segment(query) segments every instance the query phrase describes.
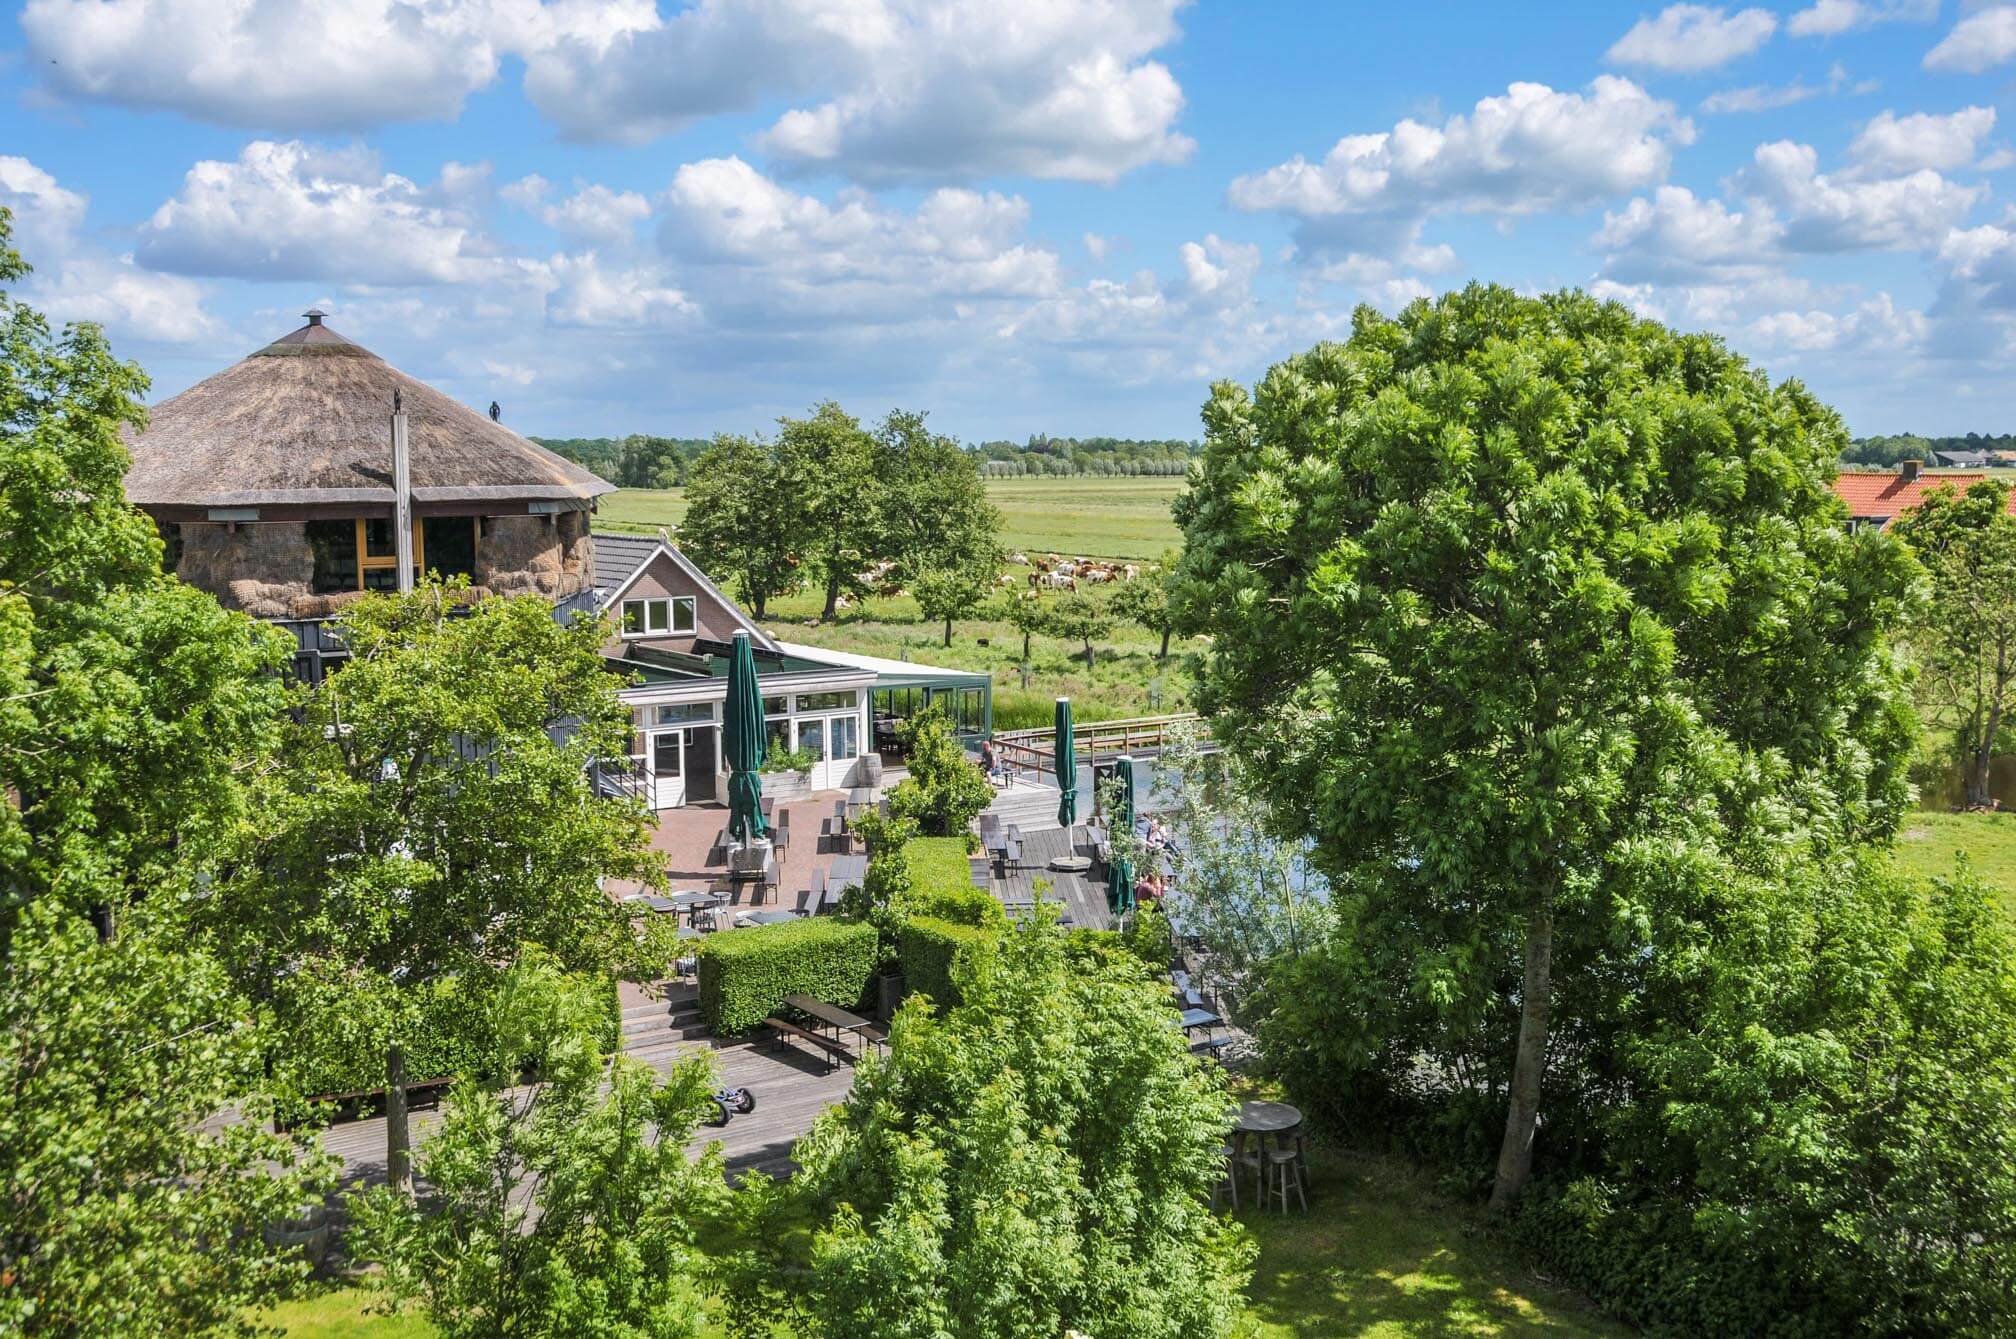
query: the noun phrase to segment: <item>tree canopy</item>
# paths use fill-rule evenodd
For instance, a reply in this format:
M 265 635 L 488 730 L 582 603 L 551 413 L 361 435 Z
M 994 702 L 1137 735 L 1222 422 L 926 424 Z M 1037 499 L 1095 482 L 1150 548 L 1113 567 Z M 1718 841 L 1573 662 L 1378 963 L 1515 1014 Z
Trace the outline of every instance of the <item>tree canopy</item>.
M 1838 418 L 1793 381 L 1775 386 L 1711 337 L 1681 335 L 1575 292 L 1534 298 L 1477 285 L 1390 318 L 1360 308 L 1348 343 L 1320 346 L 1272 369 L 1253 392 L 1221 382 L 1207 404 L 1203 468 L 1177 508 L 1186 541 L 1179 597 L 1187 625 L 1211 634 L 1197 695 L 1225 740 L 1244 755 L 1283 829 L 1310 838 L 1350 908 L 1343 934 L 1384 993 L 1356 1038 L 1363 1067 L 1399 1072 L 1417 1043 L 1459 1067 L 1474 1102 L 1502 1119 L 1493 1201 L 1509 1207 L 1528 1179 L 1543 1091 L 1607 1063 L 1605 1026 L 1642 982 L 1642 960 L 1670 930 L 1647 871 L 1773 839 L 1828 844 L 1888 834 L 1908 797 L 1902 769 L 1912 727 L 1898 667 L 1883 639 L 1907 605 L 1915 564 L 1885 535 L 1848 533 L 1829 483 L 1845 436 Z

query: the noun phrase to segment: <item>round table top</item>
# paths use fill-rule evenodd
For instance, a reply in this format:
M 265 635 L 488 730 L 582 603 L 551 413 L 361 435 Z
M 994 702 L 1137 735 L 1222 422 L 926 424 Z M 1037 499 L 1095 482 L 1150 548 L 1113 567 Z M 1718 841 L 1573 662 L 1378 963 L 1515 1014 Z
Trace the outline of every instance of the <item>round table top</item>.
M 1061 856 L 1052 859 L 1048 864 L 1051 869 L 1061 872 L 1083 873 L 1090 869 L 1091 863 L 1089 858 L 1082 856 Z
M 1302 1113 L 1290 1104 L 1262 1101 L 1248 1101 L 1243 1103 L 1235 1120 L 1235 1128 L 1241 1132 L 1263 1134 L 1284 1132 L 1298 1127 L 1303 1121 Z

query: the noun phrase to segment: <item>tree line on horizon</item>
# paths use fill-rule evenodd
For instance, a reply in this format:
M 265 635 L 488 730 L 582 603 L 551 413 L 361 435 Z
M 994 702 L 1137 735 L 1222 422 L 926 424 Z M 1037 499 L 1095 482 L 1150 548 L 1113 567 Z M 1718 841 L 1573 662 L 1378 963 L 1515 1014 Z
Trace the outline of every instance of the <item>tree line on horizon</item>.
M 1918 460 L 1928 464 L 1936 463 L 1934 453 L 1949 451 L 1999 451 L 2016 450 L 2016 433 L 1992 434 L 1969 432 L 1963 435 L 1929 437 L 1912 433 L 1872 436 L 1853 439 L 1840 456 L 1841 464 L 1891 468 L 1906 460 Z
M 1201 448 L 1197 442 L 1180 439 L 1136 439 L 1105 436 L 1059 437 L 1038 433 L 1021 443 L 997 439 L 960 447 L 975 458 L 982 478 L 1183 476 Z M 666 437 L 648 434 L 632 434 L 622 437 L 534 437 L 530 439 L 623 488 L 681 488 L 689 482 L 693 465 L 717 438 Z

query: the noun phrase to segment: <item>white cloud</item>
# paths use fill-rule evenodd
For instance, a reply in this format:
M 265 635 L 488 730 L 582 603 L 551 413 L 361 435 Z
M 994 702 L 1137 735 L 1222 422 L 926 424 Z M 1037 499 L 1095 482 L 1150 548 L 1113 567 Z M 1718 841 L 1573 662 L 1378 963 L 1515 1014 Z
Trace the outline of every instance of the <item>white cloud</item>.
M 1698 198 L 1684 186 L 1661 186 L 1651 199 L 1634 198 L 1621 211 L 1607 212 L 1593 242 L 1606 251 L 1606 276 L 1629 283 L 1649 279 L 1661 281 L 1709 276 L 1727 277 L 1755 272 L 1771 258 L 1779 227 L 1767 210 L 1734 211 L 1718 200 Z
M 1608 50 L 1605 58 L 1614 63 L 1640 65 L 1665 71 L 1691 73 L 1716 68 L 1758 50 L 1776 30 L 1777 20 L 1770 12 L 1755 7 L 1732 14 L 1722 8 L 1691 4 L 1673 4 L 1654 17 L 1642 18 Z
M 1703 100 L 1701 110 L 1709 114 L 1753 113 L 1773 110 L 1821 96 L 1846 92 L 1858 95 L 1873 92 L 1879 85 L 1877 80 L 1864 80 L 1851 85 L 1844 67 L 1838 61 L 1831 67 L 1825 84 L 1811 85 L 1798 77 L 1785 85 L 1756 85 L 1725 90 L 1713 94 Z
M 1870 0 L 1819 0 L 1811 6 L 1792 15 L 1785 24 L 1788 34 L 1797 37 L 1830 37 L 1884 23 L 1900 21 L 1928 22 L 1937 17 L 1940 0 L 1889 0 L 1888 4 Z
M 594 252 L 579 255 L 556 255 L 543 267 L 555 287 L 546 300 L 546 316 L 557 325 L 593 328 L 641 328 L 684 322 L 698 315 L 700 308 L 670 282 L 660 265 L 642 264 L 629 267 L 606 268 Z
M 1865 126 L 1849 149 L 1850 156 L 1869 173 L 1906 173 L 1922 169 L 1949 171 L 1973 163 L 1981 143 L 1996 125 L 1996 112 L 1991 107 L 1970 107 L 1948 115 L 1917 113 L 1901 116 L 1885 109 Z
M 555 205 L 533 203 L 525 206 L 544 222 L 571 240 L 583 244 L 622 244 L 633 238 L 638 226 L 651 215 L 651 205 L 642 195 L 631 191 L 618 191 L 599 184 L 584 185 L 571 196 Z
M 57 93 L 96 101 L 168 109 L 213 122 L 264 129 L 346 130 L 405 120 L 453 118 L 468 95 L 495 79 L 500 52 L 498 6 L 473 0 L 317 0 L 299 5 L 249 0 L 29 0 L 19 19 L 36 67 Z
M 1923 312 L 1899 308 L 1886 291 L 1842 314 L 1819 309 L 1778 311 L 1755 319 L 1745 327 L 1744 336 L 1759 343 L 1795 352 L 1829 352 L 1853 349 L 1899 352 L 1914 350 L 1925 342 L 1929 326 Z
M 1094 261 L 1103 262 L 1106 258 L 1112 243 L 1111 237 L 1088 231 L 1082 235 L 1082 243 L 1087 253 Z
M 742 4 L 701 0 L 692 8 L 589 41 L 570 34 L 528 57 L 527 92 L 573 138 L 641 142 L 679 129 L 704 115 L 755 106 L 764 95 L 809 93 L 822 100 L 786 110 L 760 138 L 760 145 L 785 164 L 835 170 L 871 182 L 963 179 L 1006 172 L 1049 178 L 1110 181 L 1145 164 L 1182 162 L 1194 145 L 1175 129 L 1184 96 L 1168 68 L 1148 56 L 1179 36 L 1173 15 L 1183 0 L 1054 0 L 1008 5 L 981 0 L 859 0 L 844 7 L 797 0 Z
M 1823 252 L 1915 248 L 1933 245 L 1961 220 L 1985 194 L 1985 187 L 1963 186 L 1928 168 L 1898 176 L 1874 178 L 1854 173 L 1828 175 L 1818 172 L 1816 152 L 1809 146 L 1786 140 L 1758 146 L 1752 164 L 1737 174 L 1732 183 L 1739 193 L 1774 208 L 1784 221 L 1781 245 L 1794 252 Z
M 348 285 L 452 283 L 495 272 L 499 262 L 483 253 L 472 218 L 437 201 L 443 190 L 439 184 L 430 191 L 404 177 L 383 171 L 372 154 L 362 151 L 325 152 L 300 142 L 253 141 L 232 161 L 199 160 L 187 173 L 180 194 L 160 206 L 140 230 L 139 259 L 150 268 L 184 274 L 284 280 L 313 279 Z
M 1178 248 L 1189 293 L 1199 301 L 1215 307 L 1247 302 L 1251 299 L 1252 282 L 1261 265 L 1260 248 L 1255 245 L 1226 242 L 1213 233 L 1200 242 L 1185 242 Z
M 1516 82 L 1505 95 L 1481 99 L 1469 114 L 1451 116 L 1439 127 L 1404 119 L 1390 131 L 1345 136 L 1317 164 L 1298 157 L 1264 171 L 1236 178 L 1228 198 L 1240 210 L 1276 210 L 1299 218 L 1305 251 L 1331 254 L 1355 250 L 1392 253 L 1415 243 L 1423 219 L 1440 212 L 1522 214 L 1578 208 L 1665 179 L 1675 146 L 1692 142 L 1692 123 L 1627 79 L 1601 75 L 1586 95 Z
M 1922 64 L 1929 70 L 1980 73 L 2016 57 L 2016 6 L 1998 5 L 1969 15 L 1961 20 L 1952 31 L 1926 54 Z
M 24 286 L 24 295 L 57 322 L 93 321 L 107 328 L 113 335 L 163 343 L 182 343 L 218 335 L 221 325 L 203 308 L 203 290 L 188 280 L 137 269 L 130 256 L 110 256 L 82 236 L 88 208 L 87 197 L 64 187 L 50 174 L 26 158 L 0 155 L 0 204 L 13 212 L 13 245 L 34 268 Z

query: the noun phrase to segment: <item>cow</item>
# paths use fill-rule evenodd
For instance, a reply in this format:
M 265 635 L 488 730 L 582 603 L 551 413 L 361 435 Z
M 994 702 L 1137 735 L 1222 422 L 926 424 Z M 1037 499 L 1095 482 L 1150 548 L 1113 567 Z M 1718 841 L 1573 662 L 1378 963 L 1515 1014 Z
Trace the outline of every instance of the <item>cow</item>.
M 1018 585 L 1016 577 L 1012 574 L 1003 572 L 997 576 L 996 585 L 1001 587 L 1012 588 Z M 1030 578 L 1032 585 L 1035 579 L 1032 572 Z
M 1010 555 L 1008 561 L 1013 564 L 1022 566 L 1026 566 L 1030 565 L 1030 559 L 1025 553 L 1017 552 Z
M 1077 591 L 1077 581 L 1074 575 L 1060 571 L 1053 571 L 1041 575 L 1041 583 L 1045 588 Z M 1032 575 L 1032 581 L 1038 579 Z

